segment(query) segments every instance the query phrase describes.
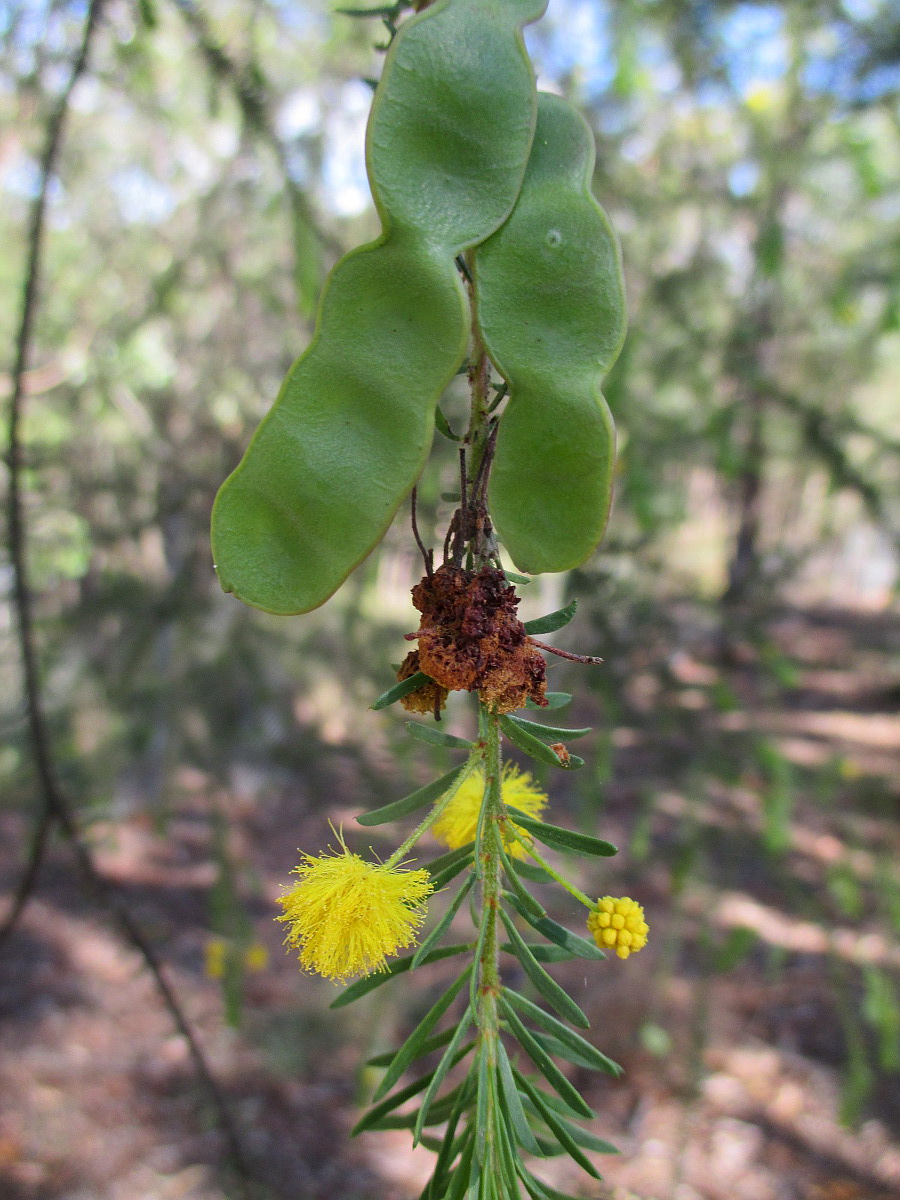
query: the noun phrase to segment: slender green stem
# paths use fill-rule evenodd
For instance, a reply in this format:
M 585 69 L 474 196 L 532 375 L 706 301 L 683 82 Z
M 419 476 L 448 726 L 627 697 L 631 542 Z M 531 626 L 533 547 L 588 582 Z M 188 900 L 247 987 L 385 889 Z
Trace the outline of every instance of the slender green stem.
M 478 1052 L 484 1064 L 484 1072 L 479 1074 L 479 1086 L 484 1082 L 490 1089 L 483 1101 L 488 1107 L 484 1126 L 485 1144 L 479 1147 L 482 1163 L 489 1164 L 495 1156 L 496 1148 L 494 1144 L 496 1092 L 492 1082 L 497 1076 L 497 1043 L 500 1027 L 498 1002 L 501 986 L 499 961 L 500 945 L 498 926 L 502 887 L 500 823 L 504 813 L 501 789 L 502 759 L 499 717 L 482 709 L 481 719 L 485 729 L 485 771 L 486 783 L 479 823 L 479 837 L 476 849 L 476 862 L 481 885 L 481 923 L 476 971 L 475 1018 L 478 1033 Z
M 480 741 L 471 753 L 462 773 L 435 805 L 424 819 L 383 865 L 387 868 L 393 868 L 403 861 L 409 851 L 431 826 L 443 812 L 453 799 L 465 780 L 476 768 L 484 756 L 484 751 Z
M 468 290 L 472 317 L 472 347 L 468 374 L 471 396 L 470 422 L 465 440 L 470 448 L 467 483 L 470 501 L 474 499 L 472 492 L 487 445 L 491 407 L 490 386 L 491 363 L 486 351 L 477 320 L 477 296 L 471 283 Z M 474 270 L 474 258 L 470 254 L 468 261 L 470 273 Z
M 507 823 L 507 829 L 524 848 L 530 857 L 572 896 L 585 906 L 592 910 L 596 908 L 596 901 L 592 900 L 584 893 L 552 867 L 534 847 L 533 841 L 529 841 L 522 837 L 516 828 L 511 818 Z

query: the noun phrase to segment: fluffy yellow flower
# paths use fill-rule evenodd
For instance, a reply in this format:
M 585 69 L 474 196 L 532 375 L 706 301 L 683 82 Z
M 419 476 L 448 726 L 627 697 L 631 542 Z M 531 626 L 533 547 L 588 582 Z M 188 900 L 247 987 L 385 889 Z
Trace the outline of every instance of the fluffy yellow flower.
M 646 945 L 649 929 L 644 917 L 644 911 L 641 905 L 629 897 L 619 898 L 606 896 L 598 900 L 597 908 L 587 917 L 587 926 L 600 949 L 614 949 L 619 958 L 627 959 L 631 953 L 636 953 Z
M 285 943 L 299 949 L 301 967 L 336 981 L 386 968 L 386 956 L 413 944 L 426 912 L 425 900 L 433 889 L 428 870 L 404 870 L 366 861 L 352 852 L 341 842 L 341 851 L 316 857 L 306 854 L 294 872 L 300 880 L 278 900 L 285 912 L 277 919 L 289 925 Z
M 485 788 L 485 774 L 477 769 L 467 777 L 447 807 L 432 827 L 433 835 L 450 849 L 456 849 L 474 840 Z M 504 770 L 501 783 L 502 798 L 505 803 L 517 808 L 527 815 L 539 820 L 549 798 L 534 782 L 530 773 L 523 772 L 509 763 Z M 507 852 L 517 858 L 525 858 L 527 850 L 510 834 L 504 833 L 504 844 Z M 530 841 L 529 835 L 520 828 L 519 833 L 525 840 Z

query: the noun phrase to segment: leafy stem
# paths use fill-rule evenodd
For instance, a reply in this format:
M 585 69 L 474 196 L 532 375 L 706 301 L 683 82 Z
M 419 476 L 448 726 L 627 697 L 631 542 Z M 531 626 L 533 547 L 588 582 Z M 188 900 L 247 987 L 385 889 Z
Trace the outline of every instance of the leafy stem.
M 496 1077 L 498 1055 L 499 1023 L 498 1000 L 501 989 L 499 962 L 500 947 L 498 927 L 502 888 L 501 867 L 501 827 L 504 811 L 501 789 L 502 759 L 499 718 L 481 706 L 480 720 L 485 732 L 485 787 L 476 852 L 477 870 L 481 885 L 481 909 L 479 939 L 479 959 L 477 964 L 475 1018 L 478 1031 L 478 1055 L 483 1068 L 479 1073 L 479 1091 L 486 1086 L 487 1094 L 479 1099 L 479 1112 L 485 1106 L 485 1143 L 481 1148 L 483 1162 L 490 1162 L 494 1152 L 493 1137 L 495 1122 L 496 1089 L 490 1084 Z

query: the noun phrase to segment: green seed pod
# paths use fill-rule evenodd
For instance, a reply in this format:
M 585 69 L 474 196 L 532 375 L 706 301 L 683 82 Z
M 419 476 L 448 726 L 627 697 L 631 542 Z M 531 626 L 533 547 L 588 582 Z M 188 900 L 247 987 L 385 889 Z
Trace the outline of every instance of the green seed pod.
M 492 234 L 509 214 L 521 184 L 534 130 L 536 99 L 533 73 L 522 39 L 521 26 L 542 14 L 547 0 L 440 0 L 402 26 L 388 53 L 367 128 L 367 171 L 384 231 L 379 239 L 340 259 L 324 290 L 312 344 L 290 370 L 273 408 L 259 428 L 238 467 L 222 486 L 213 509 L 212 544 L 221 586 L 249 604 L 279 615 L 306 612 L 323 603 L 380 540 L 422 469 L 432 441 L 435 405 L 465 356 L 469 318 L 466 298 L 453 262 L 456 255 Z
M 518 569 L 531 573 L 564 571 L 585 561 L 599 544 L 608 517 L 615 452 L 614 425 L 598 384 L 617 357 L 625 334 L 626 314 L 620 252 L 610 222 L 590 191 L 595 155 L 592 133 L 580 114 L 560 97 L 540 93 L 535 136 L 523 186 L 510 219 L 474 254 L 478 319 L 488 354 L 509 384 L 510 400 L 500 424 L 489 492 L 491 519 Z

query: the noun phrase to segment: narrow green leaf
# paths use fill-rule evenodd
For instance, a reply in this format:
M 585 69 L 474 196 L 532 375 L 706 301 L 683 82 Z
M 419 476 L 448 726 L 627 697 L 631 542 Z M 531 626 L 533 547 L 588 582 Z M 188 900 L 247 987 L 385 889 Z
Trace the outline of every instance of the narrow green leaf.
M 555 1113 L 568 1119 L 583 1119 L 583 1114 L 579 1111 L 574 1110 L 568 1103 L 555 1093 L 542 1091 L 533 1079 L 528 1078 L 532 1086 L 539 1091 L 544 1101 Z M 514 1067 L 514 1074 L 517 1080 L 521 1083 L 524 1076 Z M 523 1102 L 529 1107 L 530 1102 L 523 1096 Z
M 446 1075 L 454 1061 L 456 1053 L 462 1042 L 472 1018 L 472 1008 L 468 1006 L 462 1016 L 451 1040 L 434 1073 L 421 1105 L 413 1132 L 413 1145 L 417 1144 L 418 1140 L 425 1125 L 429 1110 Z
M 377 1102 L 388 1093 L 406 1069 L 421 1054 L 421 1048 L 431 1031 L 450 1006 L 466 982 L 473 969 L 473 964 L 469 964 L 435 1003 L 397 1053 L 374 1094 L 373 1100 Z
M 375 826 L 399 819 L 435 801 L 447 792 L 459 776 L 466 769 L 466 764 L 462 764 L 431 783 L 426 785 L 403 798 L 385 806 L 362 814 L 356 818 L 358 824 L 369 827 Z
M 434 1153 L 438 1153 L 442 1145 L 442 1139 L 438 1137 L 434 1137 L 428 1134 L 423 1134 L 420 1140 L 420 1145 Z M 420 1195 L 420 1200 L 427 1196 L 427 1187 Z
M 406 723 L 407 733 L 418 740 L 434 745 L 458 749 L 472 749 L 474 744 L 469 740 L 445 733 L 431 725 L 427 725 L 410 721 Z
M 517 873 L 523 878 L 528 880 L 533 883 L 551 885 L 555 882 L 552 877 L 545 869 L 525 860 L 515 859 Z
M 441 919 L 423 941 L 413 957 L 412 969 L 416 968 L 420 962 L 442 938 L 472 887 L 474 882 L 474 875 L 470 875 L 462 884 L 456 896 Z
M 445 1123 L 457 1102 L 459 1092 L 465 1084 L 466 1079 L 429 1105 L 430 1106 L 423 1126 L 432 1126 Z M 472 1051 L 476 1044 L 474 1038 L 457 1051 L 454 1062 L 458 1062 Z M 409 1128 L 413 1128 L 415 1121 L 411 1121 Z
M 609 842 L 534 819 L 511 806 L 507 806 L 507 810 L 517 826 L 521 826 L 544 844 L 558 850 L 588 856 L 610 857 L 618 853 L 618 848 Z
M 531 578 L 512 571 L 503 571 L 507 581 L 522 585 L 527 585 L 534 581 Z
M 419 1057 L 423 1057 L 427 1054 L 446 1045 L 454 1034 L 452 1027 L 430 1037 L 421 1049 Z M 399 1050 L 393 1049 L 367 1059 L 365 1065 L 370 1067 L 383 1068 L 389 1067 Z
M 622 1075 L 624 1069 L 597 1049 L 584 1038 L 527 998 L 505 987 L 504 992 L 509 1002 L 559 1041 L 566 1049 L 578 1054 L 580 1064 L 618 1077 Z
M 577 1004 L 568 994 L 540 965 L 530 952 L 526 944 L 508 915 L 502 907 L 500 915 L 506 929 L 515 954 L 534 986 L 557 1011 L 569 1021 L 584 1028 L 589 1028 L 589 1021 Z
M 563 769 L 564 765 L 555 751 L 542 741 L 530 734 L 519 725 L 515 724 L 506 716 L 500 716 L 500 722 L 501 728 L 508 739 L 528 756 L 546 765 Z
M 465 1139 L 472 1133 L 469 1125 L 458 1138 L 456 1132 L 461 1116 L 467 1105 L 470 1092 L 471 1076 L 467 1076 L 460 1087 L 451 1112 L 449 1116 L 446 1131 L 434 1167 L 431 1180 L 426 1190 L 429 1196 L 442 1196 L 446 1189 L 445 1177 L 456 1155 L 465 1146 Z
M 416 673 L 399 682 L 383 693 L 374 701 L 370 708 L 376 711 L 381 710 L 393 704 L 412 692 L 432 681 L 429 676 L 420 671 Z
M 526 1089 L 526 1094 L 539 1111 L 542 1119 L 572 1159 L 590 1175 L 598 1180 L 602 1178 L 596 1168 L 583 1153 L 561 1120 L 543 1101 L 542 1095 L 523 1078 L 521 1081 Z
M 510 1111 L 508 1106 L 501 1103 L 498 1107 L 496 1126 L 497 1143 L 501 1152 L 497 1156 L 503 1177 L 502 1200 L 519 1200 L 519 1192 L 517 1180 L 517 1171 L 520 1154 L 516 1147 L 516 1138 Z M 521 1099 L 519 1096 L 519 1106 L 525 1121 L 525 1129 L 531 1132 L 521 1108 Z M 539 1150 L 537 1140 L 531 1135 L 535 1149 Z
M 471 851 L 456 862 L 444 868 L 442 872 L 432 876 L 432 882 L 436 891 L 441 889 L 462 871 L 470 866 L 474 857 L 474 853 Z
M 501 846 L 500 854 L 501 862 L 506 876 L 514 894 L 522 907 L 528 910 L 530 914 L 537 920 L 546 915 L 546 910 L 530 894 L 523 886 L 509 857 Z
M 518 1089 L 515 1082 L 507 1053 L 502 1041 L 498 1039 L 497 1044 L 498 1070 L 500 1085 L 516 1142 L 529 1153 L 539 1155 L 540 1151 L 533 1132 L 527 1120 Z
M 501 996 L 500 1003 L 507 1018 L 510 1030 L 547 1081 L 571 1107 L 575 1114 L 588 1118 L 593 1118 L 593 1113 L 572 1083 L 566 1078 L 522 1023 L 516 1012 L 505 998 Z
M 538 710 L 553 710 L 565 707 L 572 701 L 572 695 L 564 692 L 547 692 L 545 695 L 546 704 L 540 705 L 530 699 L 526 700 L 526 708 Z
M 551 1058 L 558 1060 L 564 1060 L 576 1066 L 591 1070 L 595 1069 L 595 1064 L 551 1035 L 538 1031 L 532 1030 L 533 1035 Z
M 351 1132 L 351 1137 L 365 1130 L 412 1129 L 418 1115 L 416 1111 L 399 1115 L 390 1116 L 392 1111 L 425 1089 L 433 1079 L 434 1072 L 428 1072 L 366 1112 Z M 475 1045 L 473 1041 L 457 1050 L 450 1066 L 454 1065 L 469 1053 Z M 437 1124 L 446 1120 L 447 1112 L 438 1113 L 438 1103 L 432 1106 L 433 1119 L 424 1124 Z M 443 1100 L 455 1099 L 454 1093 L 449 1093 Z
M 452 1176 L 451 1182 L 445 1200 L 462 1200 L 468 1190 L 473 1174 L 473 1166 L 477 1177 L 477 1162 L 475 1158 L 475 1140 L 474 1132 L 467 1142 L 462 1154 L 458 1165 Z
M 555 1139 L 552 1140 L 548 1137 L 542 1137 L 536 1134 L 536 1139 L 541 1150 L 541 1157 L 548 1158 L 556 1157 L 565 1154 L 564 1150 Z M 527 1097 L 523 1102 L 527 1105 Z
M 574 618 L 578 605 L 578 601 L 574 599 L 571 603 L 542 617 L 526 622 L 524 626 L 526 633 L 530 635 L 541 635 L 556 631 L 567 625 Z
M 532 1200 L 577 1200 L 570 1194 L 562 1193 L 530 1174 L 520 1162 L 518 1172 Z
M 429 1072 L 417 1079 L 382 1102 L 370 1108 L 356 1124 L 351 1131 L 351 1136 L 355 1136 L 359 1133 L 376 1126 L 391 1112 L 400 1105 L 427 1088 L 433 1076 L 433 1072 Z
M 457 443 L 462 441 L 462 437 L 454 433 L 445 415 L 439 406 L 435 409 L 435 425 L 437 429 L 443 436 L 452 441 Z M 455 498 L 457 502 L 459 498 L 457 494 Z
M 433 879 L 444 872 L 447 868 L 464 860 L 467 856 L 472 854 L 474 847 L 474 841 L 463 846 L 445 853 L 425 866 Z
M 410 955 L 393 961 L 382 971 L 376 971 L 350 984 L 330 1005 L 331 1009 L 341 1008 L 353 1002 L 364 995 L 410 969 L 414 956 Z M 436 948 L 430 953 L 421 965 L 459 954 L 471 950 L 471 944 L 458 944 Z
M 512 722 L 532 735 L 549 742 L 565 742 L 583 737 L 593 732 L 591 727 L 575 728 L 567 728 L 544 725 L 534 721 L 525 720 L 510 713 L 508 719 Z
M 579 1127 L 560 1117 L 571 1137 L 578 1145 L 602 1154 L 619 1154 L 620 1150 L 612 1144 Z M 525 1097 L 523 1103 L 527 1110 L 532 1112 L 540 1118 L 540 1114 Z M 546 1143 L 537 1138 L 543 1149 L 547 1154 Z M 564 1152 L 560 1147 L 555 1153 Z M 545 1103 L 548 1097 L 544 1096 Z M 547 1106 L 552 1108 L 552 1104 Z
M 607 956 L 594 943 L 573 933 L 548 917 L 537 920 L 531 920 L 527 912 L 519 907 L 514 897 L 506 896 L 508 902 L 534 929 L 555 944 L 568 950 L 575 956 L 595 961 L 603 960 Z
M 538 962 L 547 963 L 555 963 L 571 961 L 576 956 L 569 951 L 559 946 L 530 943 L 526 943 L 530 952 Z M 515 954 L 510 943 L 502 943 L 500 948 L 504 953 Z

